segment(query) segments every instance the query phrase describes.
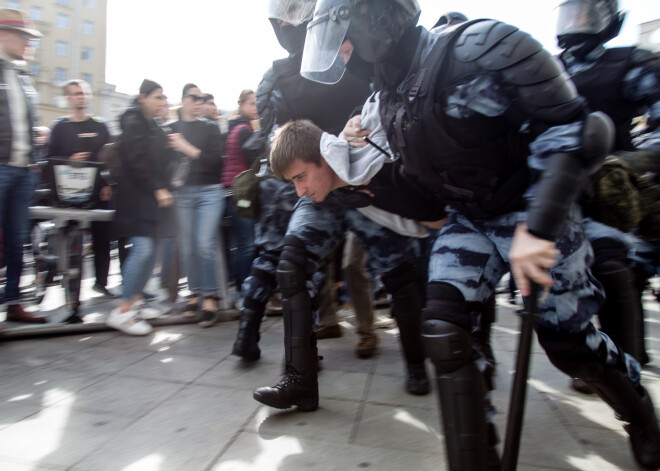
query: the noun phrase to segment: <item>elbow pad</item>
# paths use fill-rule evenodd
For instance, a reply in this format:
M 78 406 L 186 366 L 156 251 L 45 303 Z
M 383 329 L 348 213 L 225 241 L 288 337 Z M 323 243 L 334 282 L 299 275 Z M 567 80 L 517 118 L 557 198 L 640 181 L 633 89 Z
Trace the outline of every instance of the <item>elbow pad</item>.
M 610 118 L 602 112 L 596 112 L 588 115 L 583 123 L 582 144 L 582 151 L 580 156 L 568 153 L 559 153 L 549 157 L 548 166 L 541 176 L 535 198 L 528 207 L 528 231 L 538 237 L 549 240 L 555 240 L 570 209 L 583 187 L 586 176 L 592 173 L 600 167 L 605 158 L 611 151 L 614 141 L 614 127 Z
M 605 157 L 611 153 L 614 146 L 615 134 L 615 129 L 612 120 L 604 112 L 594 112 L 587 115 L 583 125 L 582 144 L 582 155 L 587 173 L 591 174 L 600 168 L 605 159 Z

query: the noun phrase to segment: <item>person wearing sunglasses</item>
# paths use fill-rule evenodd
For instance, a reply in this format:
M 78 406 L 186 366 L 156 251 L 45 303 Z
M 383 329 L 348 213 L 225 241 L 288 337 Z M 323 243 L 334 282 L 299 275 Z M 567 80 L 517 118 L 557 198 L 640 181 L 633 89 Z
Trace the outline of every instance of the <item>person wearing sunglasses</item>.
M 171 124 L 172 133 L 168 137 L 170 147 L 178 153 L 179 169 L 187 167 L 187 174 L 175 171 L 179 178 L 175 195 L 180 243 L 182 269 L 187 276 L 190 293 L 188 302 L 183 312 L 184 316 L 192 317 L 196 315 L 202 297 L 200 327 L 210 327 L 216 322 L 218 314 L 217 294 L 218 290 L 217 262 L 218 252 L 218 228 L 220 219 L 224 209 L 224 195 L 220 179 L 222 167 L 222 141 L 219 128 L 216 124 L 201 118 L 203 96 L 199 88 L 195 84 L 189 83 L 183 87 L 182 104 L 178 120 Z

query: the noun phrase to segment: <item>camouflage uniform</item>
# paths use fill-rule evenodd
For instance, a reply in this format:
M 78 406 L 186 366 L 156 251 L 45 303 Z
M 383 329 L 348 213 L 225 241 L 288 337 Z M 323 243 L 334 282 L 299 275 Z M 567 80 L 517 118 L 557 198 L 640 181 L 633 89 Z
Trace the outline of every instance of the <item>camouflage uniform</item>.
M 318 260 L 323 259 L 336 248 L 349 230 L 354 232 L 360 243 L 369 254 L 367 264 L 375 274 L 382 275 L 399 266 L 409 263 L 415 263 L 420 255 L 420 246 L 418 240 L 400 235 L 372 221 L 356 210 L 346 206 L 331 196 L 323 203 L 317 203 L 305 197 L 300 199 L 291 218 L 287 232 L 287 236 L 294 236 L 303 242 L 308 253 Z
M 242 290 L 248 304 L 255 303 L 261 304 L 263 310 L 275 286 L 275 279 L 278 259 L 282 249 L 284 236 L 294 207 L 298 199 L 295 188 L 292 184 L 272 178 L 259 183 L 260 210 L 255 225 L 255 246 L 257 250 L 257 255 L 253 261 L 251 274 L 243 281 Z

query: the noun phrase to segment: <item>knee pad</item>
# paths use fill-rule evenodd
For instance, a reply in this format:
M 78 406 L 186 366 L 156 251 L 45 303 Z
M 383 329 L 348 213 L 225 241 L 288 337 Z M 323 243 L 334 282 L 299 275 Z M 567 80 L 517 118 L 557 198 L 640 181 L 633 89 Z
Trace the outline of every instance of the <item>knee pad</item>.
M 457 325 L 447 321 L 439 319 L 429 319 L 422 322 L 421 332 L 427 356 L 431 359 L 439 375 L 452 373 L 457 371 L 470 362 L 472 355 L 472 341 L 469 332 Z
M 466 302 L 461 292 L 455 287 L 447 283 L 435 283 L 429 283 L 427 290 L 427 306 L 423 311 L 421 332 L 427 354 L 434 364 L 438 374 L 447 374 L 458 370 L 466 364 L 470 362 L 472 354 L 472 341 L 469 328 L 469 320 L 466 310 Z
M 296 294 L 306 290 L 307 275 L 306 270 L 307 261 L 306 252 L 303 243 L 298 238 L 291 236 L 287 236 L 284 240 L 284 247 L 279 260 L 277 271 L 277 280 L 283 297 L 290 298 Z
M 470 325 L 466 301 L 460 290 L 452 285 L 444 282 L 430 282 L 427 286 L 427 307 L 423 310 L 422 321 L 436 319 L 445 320 L 451 323 L 459 325 L 466 330 L 470 331 Z

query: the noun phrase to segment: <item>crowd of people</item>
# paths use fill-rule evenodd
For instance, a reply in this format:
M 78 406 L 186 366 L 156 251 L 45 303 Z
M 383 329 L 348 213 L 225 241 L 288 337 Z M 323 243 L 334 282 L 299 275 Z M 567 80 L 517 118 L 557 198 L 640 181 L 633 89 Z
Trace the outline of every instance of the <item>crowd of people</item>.
M 260 327 L 268 301 L 277 289 L 282 295 L 285 366 L 280 382 L 254 390 L 254 399 L 268 406 L 313 411 L 319 407 L 317 339 L 343 335 L 336 318 L 334 280 L 342 267 L 358 321 L 356 356 L 366 359 L 377 352 L 372 300 L 375 283 L 384 287 L 398 328 L 408 393 L 420 396 L 436 389 L 450 470 L 501 469 L 491 394 L 496 363 L 489 340 L 495 316 L 495 289 L 507 272 L 524 299 L 538 296 L 535 331 L 551 363 L 568 376 L 576 390 L 599 395 L 625 424 L 635 461 L 646 469 L 660 469 L 660 433 L 652 400 L 641 379 L 641 367 L 651 361 L 645 347 L 641 297 L 649 278 L 659 273 L 660 57 L 638 47 L 608 48 L 604 44 L 618 35 L 625 16 L 615 0 L 566 0 L 560 3 L 557 33 L 561 54 L 553 58 L 529 33 L 494 19 L 471 20 L 456 11 L 442 16 L 431 30 L 417 25 L 421 9 L 416 0 L 270 0 L 268 14 L 277 39 L 289 55 L 273 62 L 257 89 L 240 92 L 237 115 L 222 133 L 213 97 L 192 83 L 184 85 L 177 120 L 170 120 L 166 95 L 159 83 L 145 78 L 133 105 L 122 114 L 114 173 L 117 187 L 103 186 L 100 205 L 117 209 L 114 222 L 93 225 L 96 292 L 113 297 L 107 286 L 111 238 L 119 240 L 123 289 L 107 325 L 135 336 L 151 332 L 148 320 L 161 314 L 146 302 L 145 288 L 160 249 L 161 277 L 187 278 L 189 294 L 181 315 L 199 317 L 200 327 L 211 327 L 218 317 L 218 258 L 227 251 L 229 277 L 240 294 L 240 319 L 232 353 L 249 363 L 260 360 Z M 0 191 L 8 321 L 45 322 L 44 318 L 20 308 L 18 287 L 29 197 L 34 184 L 31 130 L 35 125 L 12 61 L 21 59 L 29 38 L 41 36 L 14 10 L 0 9 L 0 73 L 8 86 L 0 92 L 0 109 L 9 124 L 0 135 Z M 89 85 L 74 79 L 63 86 L 72 114 L 56 122 L 45 141 L 46 157 L 94 161 L 103 158 L 102 149 L 109 137 L 104 125 L 86 113 Z M 252 172 L 253 199 L 236 201 L 231 190 L 244 172 Z M 231 219 L 230 236 L 219 244 L 224 218 Z M 642 116 L 646 126 L 634 133 L 631 126 Z M 429 376 L 426 358 L 435 370 Z

